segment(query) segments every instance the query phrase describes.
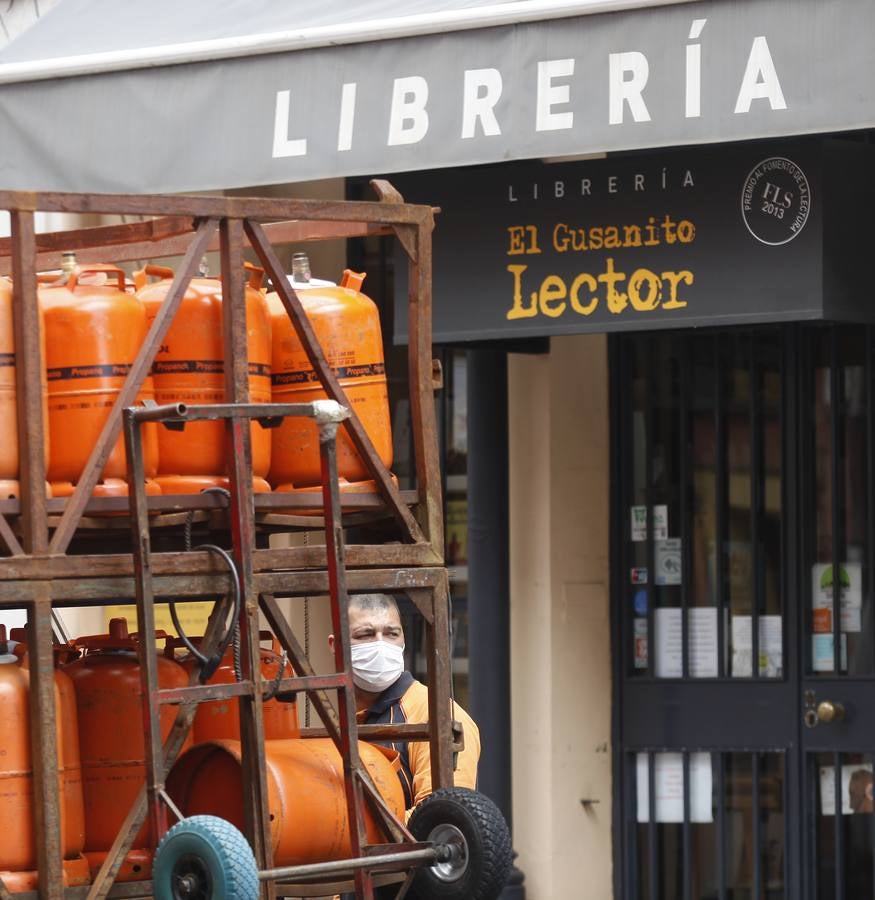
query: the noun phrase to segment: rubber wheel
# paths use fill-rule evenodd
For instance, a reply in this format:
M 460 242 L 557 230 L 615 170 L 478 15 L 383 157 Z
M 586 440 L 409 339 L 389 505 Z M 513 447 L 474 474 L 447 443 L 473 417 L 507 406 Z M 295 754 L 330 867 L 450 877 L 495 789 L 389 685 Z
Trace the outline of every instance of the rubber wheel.
M 218 817 L 206 815 L 198 815 L 180 821 L 169 830 L 159 844 L 153 864 L 153 893 L 160 900 L 257 900 L 259 893 L 258 869 L 251 849 L 245 837 L 230 823 Z
M 489 798 L 475 791 L 456 787 L 437 790 L 419 804 L 412 813 L 407 827 L 418 840 L 450 845 L 453 849 L 452 858 L 417 871 L 409 896 L 418 900 L 495 900 L 505 887 L 512 863 L 511 839 L 505 821 L 499 809 Z

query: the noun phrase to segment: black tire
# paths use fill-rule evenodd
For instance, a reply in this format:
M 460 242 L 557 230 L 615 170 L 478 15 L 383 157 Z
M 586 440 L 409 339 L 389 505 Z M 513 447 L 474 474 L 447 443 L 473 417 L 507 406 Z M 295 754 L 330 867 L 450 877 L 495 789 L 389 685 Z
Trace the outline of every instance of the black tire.
M 218 817 L 206 815 L 198 815 L 180 821 L 168 831 L 158 846 L 153 865 L 153 893 L 158 900 L 257 900 L 259 893 L 258 869 L 251 848 L 243 835 L 230 823 Z
M 445 863 L 423 868 L 418 871 L 409 894 L 415 900 L 495 900 L 506 885 L 512 862 L 511 840 L 505 821 L 499 809 L 489 798 L 475 791 L 456 787 L 437 790 L 416 807 L 409 820 L 409 829 L 418 840 L 456 845 L 455 859 Z

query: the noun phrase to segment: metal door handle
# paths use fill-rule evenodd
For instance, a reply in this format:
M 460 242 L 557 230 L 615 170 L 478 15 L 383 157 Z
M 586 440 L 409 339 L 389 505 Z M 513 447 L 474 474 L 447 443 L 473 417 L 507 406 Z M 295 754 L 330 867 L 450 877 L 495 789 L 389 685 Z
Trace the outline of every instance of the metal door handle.
M 803 719 L 806 727 L 813 728 L 822 723 L 840 722 L 845 718 L 846 711 L 844 706 L 841 702 L 825 700 L 814 705 L 813 698 L 807 698 L 807 703 Z
M 826 700 L 819 703 L 816 708 L 816 713 L 819 721 L 825 723 L 841 721 L 845 716 L 845 709 L 843 703 Z

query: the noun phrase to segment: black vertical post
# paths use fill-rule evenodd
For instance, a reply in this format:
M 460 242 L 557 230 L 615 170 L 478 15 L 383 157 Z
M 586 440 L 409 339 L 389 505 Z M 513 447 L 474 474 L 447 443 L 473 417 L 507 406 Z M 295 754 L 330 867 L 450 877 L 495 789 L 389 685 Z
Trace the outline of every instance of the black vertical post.
M 682 750 L 683 807 L 682 840 L 682 892 L 683 900 L 692 900 L 692 871 L 693 865 L 692 848 L 691 801 L 690 750 Z
M 681 674 L 684 679 L 689 678 L 691 673 L 690 647 L 691 643 L 689 619 L 691 600 L 692 563 L 692 531 L 691 498 L 693 493 L 691 467 L 693 438 L 691 424 L 693 348 L 692 342 L 678 338 L 675 345 L 679 367 L 680 401 L 679 408 L 680 492 L 681 572 L 681 608 L 682 660 Z
M 752 825 L 753 863 L 751 900 L 765 900 L 762 890 L 763 876 L 762 870 L 763 842 L 761 812 L 761 786 L 760 782 L 761 760 L 759 751 L 755 751 L 751 754 L 752 776 Z
M 875 452 L 875 364 L 875 329 L 870 326 L 866 328 L 865 359 L 866 432 L 866 480 L 867 514 L 866 539 L 867 554 L 866 558 L 867 592 L 870 604 L 875 603 L 875 460 L 873 456 Z M 873 869 L 873 883 L 875 883 L 875 808 L 870 818 L 870 840 Z M 870 764 L 875 764 L 875 753 L 869 757 Z M 871 630 L 867 638 L 874 640 Z
M 761 552 L 761 531 L 764 503 L 764 469 L 761 390 L 762 370 L 759 357 L 760 343 L 755 336 L 751 336 L 749 365 L 751 458 L 750 463 L 750 544 L 752 584 L 751 633 L 751 678 L 760 678 L 760 666 L 759 625 L 760 615 L 764 610 L 764 563 Z
M 728 677 L 731 673 L 726 657 L 726 643 L 725 638 L 728 589 L 726 549 L 728 545 L 728 485 L 727 462 L 726 379 L 723 348 L 724 343 L 719 334 L 714 338 L 715 356 L 715 464 L 716 471 L 715 484 L 715 520 L 716 542 L 715 553 L 717 622 L 718 644 L 718 677 Z M 725 892 L 724 880 L 721 875 L 721 891 Z
M 834 673 L 837 678 L 844 672 L 842 648 L 844 638 L 842 626 L 841 602 L 844 593 L 841 581 L 841 572 L 845 556 L 843 518 L 844 508 L 844 420 L 844 371 L 839 362 L 839 351 L 838 329 L 834 324 L 830 331 L 830 399 L 831 421 L 831 473 L 832 577 L 832 616 Z
M 644 493 L 645 515 L 647 615 L 647 673 L 649 678 L 654 678 L 656 674 L 656 662 L 655 609 L 658 600 L 655 585 L 655 551 L 653 537 L 654 492 L 653 487 L 653 449 L 655 445 L 655 378 L 647 377 L 645 391 L 644 427 L 645 435 L 645 480 Z M 656 339 L 651 337 L 646 341 L 644 353 L 644 371 L 649 374 L 657 371 Z M 657 890 L 654 884 L 652 890 Z
M 510 636 L 508 549 L 508 439 L 506 354 L 501 350 L 479 349 L 468 352 L 467 400 L 468 404 L 468 572 L 469 684 L 471 713 L 482 733 L 482 752 L 478 770 L 478 789 L 491 798 L 511 824 Z M 514 885 L 504 896 L 524 897 L 522 886 Z
M 728 887 L 727 870 L 727 850 L 726 845 L 727 839 L 726 812 L 726 753 L 721 750 L 711 756 L 717 759 L 717 824 L 716 831 L 717 853 L 718 889 L 717 900 L 727 900 Z
M 834 873 L 835 897 L 839 900 L 846 897 L 845 888 L 845 861 L 843 807 L 842 772 L 843 753 L 837 751 L 833 754 L 834 817 L 834 833 L 835 847 L 833 856 L 835 866 Z M 834 573 L 834 592 L 836 588 L 836 577 Z
M 612 635 L 612 688 L 611 721 L 613 772 L 626 772 L 620 790 L 613 790 L 612 807 L 612 844 L 614 897 L 641 900 L 640 880 L 638 875 L 641 856 L 639 832 L 635 827 L 637 804 L 637 780 L 636 755 L 624 752 L 621 714 L 624 678 L 631 668 L 628 662 L 632 635 L 630 618 L 621 614 L 623 591 L 619 578 L 612 577 L 610 587 L 610 612 Z M 610 410 L 610 445 L 613 451 L 609 459 L 611 505 L 610 526 L 610 557 L 613 572 L 619 562 L 620 572 L 628 567 L 626 538 L 628 517 L 617 511 L 627 510 L 630 504 L 628 498 L 635 490 L 627 485 L 626 473 L 633 470 L 628 458 L 631 441 L 621 442 L 618 435 L 631 432 L 631 398 L 627 379 L 622 382 L 618 373 L 627 371 L 631 356 L 629 341 L 616 335 L 608 335 L 608 350 Z
M 657 822 L 656 789 L 656 773 L 655 752 L 647 751 L 648 775 L 648 885 L 648 900 L 656 900 L 664 893 L 660 890 L 659 877 L 660 872 L 659 857 L 659 838 Z

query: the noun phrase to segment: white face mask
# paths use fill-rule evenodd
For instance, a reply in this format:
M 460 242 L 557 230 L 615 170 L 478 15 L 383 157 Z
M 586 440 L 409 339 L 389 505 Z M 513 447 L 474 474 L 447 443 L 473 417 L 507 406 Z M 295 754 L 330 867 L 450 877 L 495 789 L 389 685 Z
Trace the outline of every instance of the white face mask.
M 350 645 L 354 684 L 361 689 L 373 693 L 381 692 L 394 683 L 404 671 L 404 661 L 403 656 L 404 646 L 378 640 Z

